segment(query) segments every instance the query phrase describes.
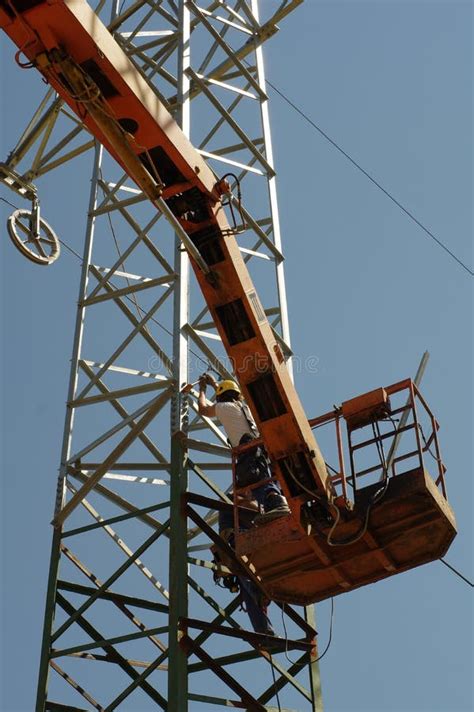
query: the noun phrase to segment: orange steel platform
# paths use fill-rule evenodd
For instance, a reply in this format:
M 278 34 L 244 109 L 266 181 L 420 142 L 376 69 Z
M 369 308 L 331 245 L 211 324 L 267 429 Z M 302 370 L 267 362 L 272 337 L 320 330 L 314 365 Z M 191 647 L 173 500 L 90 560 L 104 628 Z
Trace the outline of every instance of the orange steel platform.
M 455 516 L 446 498 L 445 467 L 442 463 L 438 438 L 439 425 L 414 383 L 408 379 L 383 389 L 378 389 L 346 402 L 340 408 L 309 422 L 317 428 L 335 422 L 339 457 L 338 470 L 331 477 L 336 496 L 335 505 L 328 506 L 307 491 L 301 495 L 300 522 L 305 530 L 295 522 L 295 511 L 291 516 L 236 532 L 236 553 L 252 566 L 269 598 L 283 602 L 304 605 L 346 592 L 437 559 L 445 554 L 456 534 Z M 385 456 L 385 448 L 404 435 L 404 448 L 398 453 L 395 447 Z M 433 458 L 436 477 L 432 478 L 424 464 L 428 456 Z M 351 466 L 349 474 L 345 470 L 344 453 L 349 455 Z M 368 477 L 376 480 L 362 487 L 359 482 Z M 345 421 L 346 433 L 344 438 L 340 428 L 340 420 Z M 371 451 L 376 453 L 379 461 L 370 460 Z M 360 454 L 365 465 L 355 465 Z
M 456 534 L 455 514 L 425 470 L 415 470 L 392 478 L 382 502 L 373 508 L 367 533 L 355 543 L 347 546 L 329 546 L 327 542 L 330 526 L 312 529 L 309 536 L 302 535 L 290 518 L 277 520 L 238 535 L 237 553 L 248 558 L 262 582 L 262 586 L 270 598 L 277 601 L 304 605 L 346 592 L 437 559 L 445 554 Z M 359 490 L 355 509 L 337 529 L 337 539 L 345 539 L 355 535 L 364 519 L 366 506 L 378 484 Z

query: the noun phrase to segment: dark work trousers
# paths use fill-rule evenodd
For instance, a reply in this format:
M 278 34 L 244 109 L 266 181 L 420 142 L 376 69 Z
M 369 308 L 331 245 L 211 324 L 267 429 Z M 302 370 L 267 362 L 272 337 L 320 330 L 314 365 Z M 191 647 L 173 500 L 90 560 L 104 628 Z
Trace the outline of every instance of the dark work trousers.
M 258 504 L 265 512 L 274 507 L 268 506 L 269 498 L 272 495 L 278 495 L 278 497 L 282 497 L 282 492 L 279 483 L 272 480 L 264 480 L 262 485 L 256 489 L 252 490 L 252 496 L 256 499 Z
M 255 632 L 262 633 L 269 635 L 275 635 L 274 631 L 266 612 L 266 607 L 263 606 L 261 601 L 262 597 L 261 591 L 252 580 L 240 576 L 238 577 L 243 604 L 246 610 L 253 628 Z M 234 529 L 233 511 L 219 512 L 219 531 Z M 251 523 L 243 522 L 241 516 L 240 529 L 243 531 L 251 526 Z M 234 533 L 226 541 L 233 548 L 235 548 Z M 262 490 L 268 485 L 265 485 L 257 490 Z M 268 483 L 270 486 L 274 483 Z

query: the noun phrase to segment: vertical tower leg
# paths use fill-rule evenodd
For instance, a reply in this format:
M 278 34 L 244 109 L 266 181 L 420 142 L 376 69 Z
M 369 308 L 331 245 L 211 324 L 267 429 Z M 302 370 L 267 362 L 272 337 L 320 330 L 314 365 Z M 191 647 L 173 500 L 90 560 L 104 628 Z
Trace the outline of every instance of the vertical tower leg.
M 104 149 L 96 143 L 93 166 L 86 232 L 79 290 L 78 307 L 76 317 L 68 390 L 68 402 L 66 413 L 54 515 L 63 507 L 66 495 L 67 462 L 71 452 L 71 446 L 74 421 L 74 410 L 70 404 L 74 397 L 78 380 L 79 362 L 84 331 L 85 313 L 84 301 L 86 296 L 89 280 L 89 270 L 93 247 L 95 223 L 94 213 L 98 199 L 98 178 Z M 54 529 L 52 544 L 50 566 L 48 580 L 44 623 L 40 659 L 36 704 L 36 712 L 44 712 L 46 705 L 51 655 L 51 636 L 55 619 L 57 583 L 60 568 L 62 527 Z
M 100 149 L 96 148 L 81 278 L 55 514 L 63 512 L 64 525 L 54 530 L 36 709 L 117 709 L 123 704 L 132 709 L 167 709 L 172 712 L 228 706 L 260 710 L 275 708 L 277 691 L 283 708 L 321 712 L 318 664 L 307 665 L 309 644 L 294 639 L 295 664 L 288 667 L 282 651 L 266 654 L 234 595 L 213 585 L 210 543 L 217 534 L 216 502 L 227 502 L 231 480 L 229 451 L 224 433 L 215 422 L 199 417 L 195 392 L 182 397 L 180 387 L 211 363 L 216 376 L 232 377 L 232 370 L 209 313 L 189 272 L 188 259 L 164 219 Z M 193 1 L 167 0 L 154 3 L 115 2 L 99 5 L 117 40 L 146 77 L 151 91 L 164 98 L 177 121 L 219 177 L 230 173 L 234 190 L 240 182 L 243 198 L 242 213 L 234 201 L 238 246 L 262 295 L 263 308 L 287 360 L 291 359 L 290 341 L 267 91 L 261 46 L 301 0 L 261 3 L 261 18 L 257 0 L 235 0 L 206 4 L 205 10 Z M 31 181 L 41 178 L 47 183 L 53 169 L 92 149 L 90 139 L 53 98 L 47 95 L 10 160 Z M 300 613 L 291 612 L 293 639 L 312 635 Z M 276 605 L 269 612 L 278 629 Z M 73 496 L 77 506 L 66 509 Z M 192 508 L 201 501 L 199 516 Z M 31 166 L 19 167 L 31 157 Z
M 181 395 L 181 388 L 188 380 L 188 338 L 184 329 L 189 320 L 189 258 L 183 249 L 177 235 L 175 241 L 175 271 L 177 275 L 174 292 L 173 373 L 175 384 L 171 405 L 171 450 L 170 545 L 170 617 L 168 696 L 168 712 L 185 712 L 188 708 L 188 682 L 187 655 L 180 643 L 181 635 L 180 620 L 188 616 L 187 522 L 184 506 L 184 496 L 188 488 L 188 478 L 186 462 L 187 452 L 184 444 L 188 423 L 186 395 Z M 178 80 L 178 109 L 176 117 L 184 133 L 189 137 L 190 122 L 189 83 L 186 72 L 190 62 L 190 14 L 183 0 L 179 1 Z

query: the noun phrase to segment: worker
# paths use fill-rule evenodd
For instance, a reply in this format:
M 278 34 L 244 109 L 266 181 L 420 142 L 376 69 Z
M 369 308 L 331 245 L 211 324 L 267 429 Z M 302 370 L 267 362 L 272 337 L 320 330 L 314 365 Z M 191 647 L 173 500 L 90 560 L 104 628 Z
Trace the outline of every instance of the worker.
M 234 593 L 240 589 L 241 602 L 248 615 L 254 631 L 268 636 L 277 637 L 267 614 L 267 608 L 270 602 L 252 580 L 242 576 L 224 575 L 217 572 L 214 576 L 214 581 L 220 585 L 230 590 Z M 229 546 L 234 550 L 234 530 L 232 524 L 232 512 L 219 512 L 219 534 Z M 220 564 L 232 569 L 232 561 L 215 546 L 212 548 L 215 564 Z M 246 508 L 246 514 L 240 515 L 240 526 L 243 531 L 252 525 L 252 516 L 250 519 Z M 268 641 L 264 647 L 268 647 Z M 219 584 L 220 579 L 224 582 Z M 246 502 L 246 507 L 250 504 Z
M 247 529 L 255 523 L 259 524 L 289 515 L 290 511 L 286 499 L 282 494 L 279 484 L 272 480 L 267 456 L 261 445 L 237 455 L 236 466 L 236 483 L 240 488 L 262 481 L 262 485 L 251 490 L 250 498 L 246 501 L 247 515 L 239 515 L 239 526 L 241 530 Z M 217 417 L 225 430 L 230 444 L 233 449 L 259 438 L 259 433 L 251 413 L 244 401 L 238 384 L 232 380 L 227 380 L 217 383 L 209 373 L 200 378 L 198 404 L 200 414 L 207 417 Z M 275 637 L 275 632 L 267 615 L 267 608 L 269 601 L 265 599 L 259 588 L 249 579 L 238 577 L 242 600 L 255 632 Z M 224 540 L 234 549 L 233 515 L 229 512 L 222 512 L 219 517 L 219 531 Z M 211 385 L 216 391 L 216 404 L 208 404 L 205 393 L 207 385 Z M 252 506 L 252 501 L 257 511 L 261 508 L 264 512 L 248 519 L 248 508 Z
M 239 385 L 234 380 L 223 380 L 218 384 L 210 374 L 206 374 L 199 379 L 199 390 L 198 405 L 200 414 L 207 417 L 216 417 L 220 421 L 226 432 L 230 445 L 234 449 L 260 437 L 253 417 L 247 405 L 243 400 Z M 262 447 L 257 448 L 246 451 L 237 456 L 236 467 L 236 478 L 238 487 L 244 487 L 262 481 L 262 486 L 252 489 L 252 493 L 263 513 L 255 520 L 259 523 L 290 515 L 290 511 L 286 499 L 282 494 L 279 484 L 271 479 L 271 473 L 266 455 Z M 206 397 L 206 387 L 209 383 L 216 391 L 216 404 L 208 404 Z

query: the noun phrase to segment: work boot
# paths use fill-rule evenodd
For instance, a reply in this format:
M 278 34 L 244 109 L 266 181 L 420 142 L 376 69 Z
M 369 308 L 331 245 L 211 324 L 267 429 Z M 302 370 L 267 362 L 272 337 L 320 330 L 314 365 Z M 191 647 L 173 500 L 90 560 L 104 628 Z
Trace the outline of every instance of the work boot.
M 264 505 L 265 513 L 254 518 L 257 524 L 273 520 L 291 514 L 291 511 L 288 505 L 286 498 L 282 495 L 274 493 L 269 495 L 266 499 Z

